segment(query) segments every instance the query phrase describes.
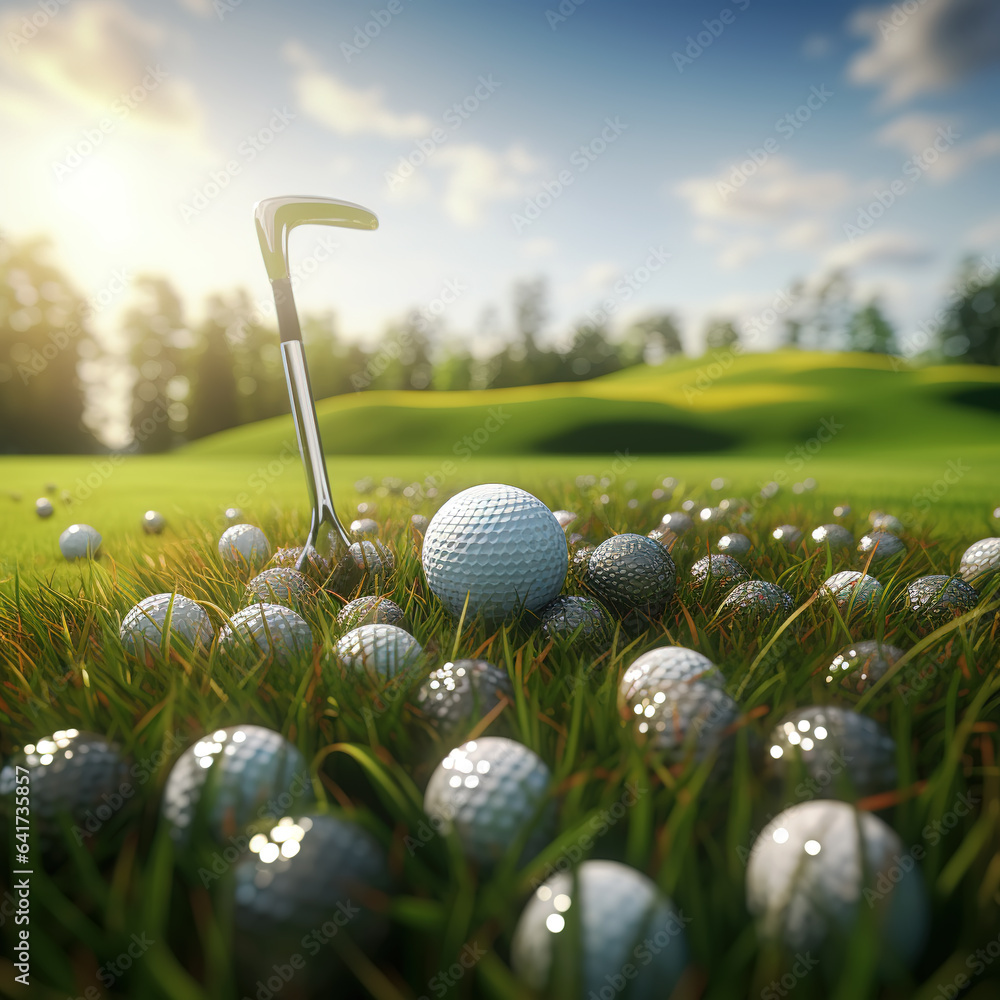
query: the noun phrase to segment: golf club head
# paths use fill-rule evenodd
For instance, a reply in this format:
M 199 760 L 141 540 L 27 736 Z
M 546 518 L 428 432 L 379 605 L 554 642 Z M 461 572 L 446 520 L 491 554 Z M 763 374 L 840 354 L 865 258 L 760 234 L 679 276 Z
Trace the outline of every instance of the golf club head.
M 350 540 L 334 509 L 315 407 L 288 268 L 288 233 L 297 226 L 311 224 L 329 225 L 370 231 L 379 227 L 376 215 L 361 206 L 331 198 L 284 196 L 260 200 L 254 207 L 255 229 L 274 296 L 281 340 L 281 351 L 292 412 L 312 506 L 310 531 L 296 567 L 301 570 L 308 559 L 309 549 L 313 548 L 324 558 L 339 560 L 346 553 Z
M 379 225 L 376 215 L 360 205 L 335 199 L 309 196 L 281 196 L 259 200 L 254 207 L 255 227 L 268 276 L 271 281 L 288 277 L 288 235 L 292 229 L 300 225 L 317 224 L 374 231 Z

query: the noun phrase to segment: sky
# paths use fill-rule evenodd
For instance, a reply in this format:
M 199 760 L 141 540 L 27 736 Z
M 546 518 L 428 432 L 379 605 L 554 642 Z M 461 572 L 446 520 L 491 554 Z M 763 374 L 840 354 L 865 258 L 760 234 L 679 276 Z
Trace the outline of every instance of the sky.
M 675 310 L 692 352 L 708 317 L 735 317 L 755 349 L 771 346 L 781 324 L 754 324 L 799 279 L 816 284 L 835 267 L 847 267 L 862 295 L 878 295 L 906 342 L 950 291 L 960 258 L 1000 252 L 1000 6 L 992 0 L 912 0 L 884 6 L 751 1 L 690 2 L 374 0 L 264 2 L 260 0 L 3 0 L 0 4 L 0 234 L 52 237 L 54 258 L 100 307 L 95 325 L 110 333 L 141 273 L 164 274 L 178 286 L 197 321 L 205 294 L 243 286 L 268 314 L 271 298 L 252 224 L 252 205 L 262 197 L 290 194 L 323 195 L 361 203 L 381 219 L 377 233 L 315 228 L 295 232 L 291 247 L 300 312 L 334 310 L 345 333 L 369 339 L 412 308 L 437 316 L 452 335 L 477 330 L 485 308 L 509 306 L 512 283 L 544 274 L 551 284 L 551 337 L 590 315 L 620 329 L 645 313 Z

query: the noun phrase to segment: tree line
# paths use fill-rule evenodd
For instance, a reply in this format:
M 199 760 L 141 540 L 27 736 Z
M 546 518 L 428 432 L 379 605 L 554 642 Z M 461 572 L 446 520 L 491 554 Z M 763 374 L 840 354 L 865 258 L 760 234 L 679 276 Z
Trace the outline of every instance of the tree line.
M 134 449 L 154 453 L 235 426 L 288 412 L 278 336 L 243 289 L 210 296 L 198 323 L 190 323 L 184 301 L 168 279 L 156 276 L 116 277 L 131 299 L 113 343 L 96 337 L 92 323 L 103 302 L 85 300 L 50 261 L 47 243 L 38 239 L 16 243 L 0 238 L 0 453 L 73 453 L 100 450 L 104 430 L 116 417 L 113 401 L 125 395 Z M 494 306 L 484 311 L 474 329 L 459 335 L 415 312 L 387 325 L 374 345 L 366 347 L 344 334 L 332 312 L 303 316 L 302 329 L 317 397 L 377 389 L 463 390 L 585 380 L 643 364 L 655 364 L 684 353 L 680 326 L 674 312 L 656 311 L 618 331 L 597 320 L 582 320 L 560 338 L 545 337 L 550 321 L 546 280 L 540 277 L 515 283 L 506 314 Z M 966 260 L 950 295 L 928 324 L 902 346 L 877 299 L 858 301 L 848 274 L 838 271 L 816 285 L 794 284 L 775 324 L 780 342 L 789 347 L 903 354 L 911 360 L 1000 364 L 1000 272 Z M 710 318 L 700 336 L 703 352 L 759 349 L 752 326 L 741 332 L 731 318 Z M 472 342 L 499 345 L 485 356 L 470 350 Z M 109 388 L 118 382 L 124 391 L 117 395 Z

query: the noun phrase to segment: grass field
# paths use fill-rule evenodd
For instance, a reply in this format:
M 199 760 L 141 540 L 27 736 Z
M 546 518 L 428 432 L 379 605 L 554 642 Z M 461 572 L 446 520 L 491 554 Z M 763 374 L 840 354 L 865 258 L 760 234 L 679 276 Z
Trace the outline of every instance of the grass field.
M 337 446 L 373 416 L 364 397 L 324 405 L 336 500 L 345 521 L 367 502 L 399 562 L 387 593 L 403 607 L 432 667 L 454 656 L 483 656 L 508 671 L 516 696 L 499 717 L 443 740 L 413 705 L 419 677 L 381 689 L 344 675 L 332 654 L 340 598 L 326 593 L 304 612 L 317 639 L 313 653 L 290 671 L 245 657 L 233 663 L 218 653 L 148 665 L 126 655 L 117 636 L 120 620 L 139 597 L 172 589 L 203 602 L 217 622 L 242 606 L 246 574 L 224 565 L 215 549 L 225 507 L 237 503 L 277 546 L 300 542 L 306 522 L 304 487 L 289 420 L 237 431 L 163 457 L 0 459 L 0 670 L 0 747 L 5 757 L 41 735 L 70 726 L 112 736 L 145 768 L 129 811 L 59 863 L 31 876 L 32 988 L 18 987 L 9 958 L 0 959 L 0 991 L 9 996 L 268 1000 L 268 986 L 234 981 L 229 871 L 206 887 L 173 856 L 158 817 L 159 796 L 172 763 L 183 748 L 220 726 L 252 722 L 279 730 L 305 754 L 320 807 L 357 817 L 387 849 L 396 887 L 388 903 L 389 937 L 372 956 L 352 950 L 335 989 L 311 994 L 305 972 L 271 992 L 280 999 L 360 993 L 386 1000 L 438 996 L 512 998 L 527 995 L 508 968 L 511 933 L 533 883 L 579 853 L 622 860 L 651 876 L 686 916 L 691 964 L 681 992 L 690 997 L 919 997 L 995 997 L 1000 989 L 1000 964 L 989 950 L 1000 934 L 1000 625 L 968 615 L 923 638 L 898 603 L 907 583 L 925 573 L 954 573 L 965 546 L 1000 529 L 991 512 L 1000 502 L 996 413 L 952 398 L 991 382 L 985 373 L 902 373 L 812 359 L 809 376 L 783 357 L 741 360 L 727 376 L 745 383 L 741 404 L 727 411 L 720 401 L 674 408 L 664 422 L 695 421 L 710 431 L 739 426 L 741 441 L 711 455 L 642 455 L 614 444 L 580 455 L 548 455 L 527 441 L 552 430 L 563 386 L 453 414 L 435 429 L 414 414 L 434 396 L 408 394 L 372 403 L 383 423 L 371 455 L 336 454 Z M 723 524 L 701 527 L 675 550 L 679 589 L 663 616 L 642 629 L 619 628 L 609 649 L 545 641 L 527 619 L 501 628 L 450 620 L 423 582 L 411 513 L 432 513 L 442 497 L 474 482 L 507 481 L 532 489 L 548 506 L 581 512 L 576 529 L 592 543 L 623 530 L 646 533 L 684 498 L 752 497 L 771 479 L 785 484 L 744 529 L 756 546 L 748 568 L 787 589 L 796 603 L 793 618 L 772 630 L 734 630 L 713 616 L 721 595 L 695 587 L 688 570 L 728 528 Z M 796 959 L 759 941 L 743 899 L 746 854 L 769 817 L 802 793 L 773 789 L 757 751 L 774 723 L 794 707 L 830 703 L 855 707 L 881 723 L 897 742 L 897 786 L 860 806 L 878 812 L 900 836 L 905 858 L 918 857 L 932 905 L 932 926 L 922 956 L 908 977 L 880 984 L 878 938 L 863 919 L 845 957 L 794 975 Z M 512 858 L 493 875 L 470 869 L 446 837 L 423 835 L 422 791 L 431 771 L 452 745 L 481 733 L 511 735 L 540 754 L 553 771 L 558 817 L 554 842 L 518 870 Z M 640 651 L 663 644 L 689 645 L 718 663 L 741 712 L 732 774 L 655 758 L 621 724 L 616 701 L 617 680 Z M 887 589 L 874 614 L 846 621 L 812 594 L 829 573 L 858 564 L 857 555 L 779 546 L 769 532 L 786 521 L 807 528 L 832 520 L 832 506 L 852 503 L 844 523 L 860 537 L 870 507 L 886 508 L 908 524 L 903 563 L 875 572 Z M 890 678 L 862 696 L 823 683 L 823 669 L 850 641 L 882 637 L 909 652 Z M 602 393 L 637 427 L 628 399 L 679 398 L 697 366 L 644 380 L 639 372 L 572 388 L 582 401 L 577 430 L 595 419 L 593 392 Z M 57 534 L 71 521 L 91 522 L 106 538 L 100 560 L 70 564 L 58 558 Z M 358 496 L 353 481 L 387 474 L 408 483 L 434 477 L 440 496 L 413 503 L 389 489 Z M 490 406 L 526 408 L 466 458 L 454 443 L 485 424 Z M 161 537 L 142 536 L 138 520 L 148 506 L 163 510 L 171 524 Z M 39 521 L 31 503 L 52 481 L 56 516 Z M 591 843 L 587 836 L 632 787 L 628 808 Z M 0 908 L 4 956 L 11 955 L 14 930 L 8 894 Z M 520 434 L 527 455 L 509 454 L 498 443 L 506 426 Z M 809 446 L 824 415 L 845 426 L 828 440 Z M 121 961 L 135 933 L 151 942 L 126 970 Z M 666 475 L 681 480 L 672 498 L 650 497 Z M 997 602 L 996 584 L 983 592 L 979 612 Z M 791 486 L 815 477 L 816 489 L 796 494 Z M 707 485 L 717 475 L 728 481 L 719 493 Z M 572 574 L 564 592 L 585 592 Z M 813 398 L 824 378 L 829 394 Z

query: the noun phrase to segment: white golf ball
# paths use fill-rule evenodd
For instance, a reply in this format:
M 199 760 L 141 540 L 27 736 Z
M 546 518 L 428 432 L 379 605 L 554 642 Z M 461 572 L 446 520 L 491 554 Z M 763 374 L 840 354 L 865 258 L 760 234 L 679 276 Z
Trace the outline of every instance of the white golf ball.
M 389 679 L 417 665 L 423 659 L 423 650 L 420 644 L 409 632 L 395 625 L 383 624 L 366 624 L 353 629 L 344 635 L 336 644 L 335 655 L 349 669 L 358 673 L 365 673 L 374 678 Z
M 41 518 L 46 518 L 52 515 L 54 511 L 54 508 L 51 502 L 47 498 L 43 497 L 36 500 L 35 505 L 36 514 Z
M 614 860 L 585 860 L 573 873 L 560 871 L 536 890 L 517 921 L 510 954 L 515 974 L 539 996 L 614 997 L 622 991 L 621 982 L 628 985 L 626 996 L 647 999 L 671 996 L 687 964 L 688 955 L 683 917 L 652 880 L 638 871 Z M 573 943 L 567 923 L 575 917 L 579 926 L 579 940 Z M 565 987 L 577 980 L 579 993 L 568 994 Z M 578 968 L 574 969 L 567 959 L 570 954 L 577 956 Z
M 147 510 L 143 516 L 142 521 L 142 526 L 144 531 L 149 534 L 161 534 L 166 525 L 166 518 L 160 512 L 153 510 Z
M 314 594 L 314 587 L 305 575 L 293 569 L 285 567 L 273 567 L 263 571 L 252 579 L 248 584 L 245 598 L 248 602 L 257 601 L 288 606 L 293 608 L 308 603 Z
M 219 551 L 224 559 L 241 566 L 253 566 L 263 564 L 269 558 L 271 550 L 269 541 L 261 529 L 249 524 L 237 524 L 229 527 L 223 532 L 218 545 Z
M 253 644 L 263 653 L 271 657 L 281 666 L 289 666 L 295 659 L 311 652 L 313 644 L 312 632 L 307 622 L 293 610 L 277 604 L 259 603 L 244 609 L 232 616 L 233 630 L 225 625 L 220 632 L 220 645 L 232 653 Z
M 161 593 L 145 598 L 130 610 L 122 621 L 120 632 L 121 641 L 127 651 L 141 657 L 145 655 L 147 648 L 154 653 L 160 650 L 163 633 L 169 615 L 169 628 L 171 635 L 189 649 L 210 646 L 214 636 L 214 629 L 208 615 L 196 602 L 180 594 Z
M 537 611 L 559 595 L 568 569 L 568 553 L 565 535 L 549 509 L 530 493 L 508 485 L 488 484 L 462 491 L 444 504 L 432 518 L 423 540 L 422 563 L 429 587 L 452 615 L 460 615 L 468 597 L 468 615 L 482 614 L 487 618 L 502 618 L 518 608 Z
M 516 741 L 502 737 L 487 737 L 467 742 L 451 751 L 432 774 L 425 793 L 424 808 L 439 829 L 446 834 L 454 830 L 465 854 L 473 861 L 486 865 L 497 862 L 519 838 L 528 837 L 522 854 L 525 859 L 534 856 L 547 842 L 554 818 L 554 802 L 546 803 L 551 777 L 548 767 L 534 752 Z
M 781 942 L 791 952 L 818 950 L 850 934 L 864 909 L 873 908 L 878 926 L 880 952 L 885 965 L 909 964 L 920 955 L 928 925 L 928 902 L 915 860 L 906 852 L 897 834 L 883 821 L 869 812 L 859 812 L 848 804 L 831 800 L 816 800 L 795 805 L 777 815 L 762 831 L 751 850 L 746 877 L 747 904 L 763 937 Z
M 826 579 L 819 589 L 821 596 L 827 597 L 835 603 L 842 615 L 851 612 L 858 614 L 866 612 L 878 606 L 885 590 L 882 585 L 875 577 L 856 571 L 843 571 Z
M 69 560 L 84 558 L 92 558 L 96 556 L 101 545 L 102 537 L 92 526 L 84 524 L 74 524 L 61 533 L 59 540 L 59 547 L 64 557 Z

